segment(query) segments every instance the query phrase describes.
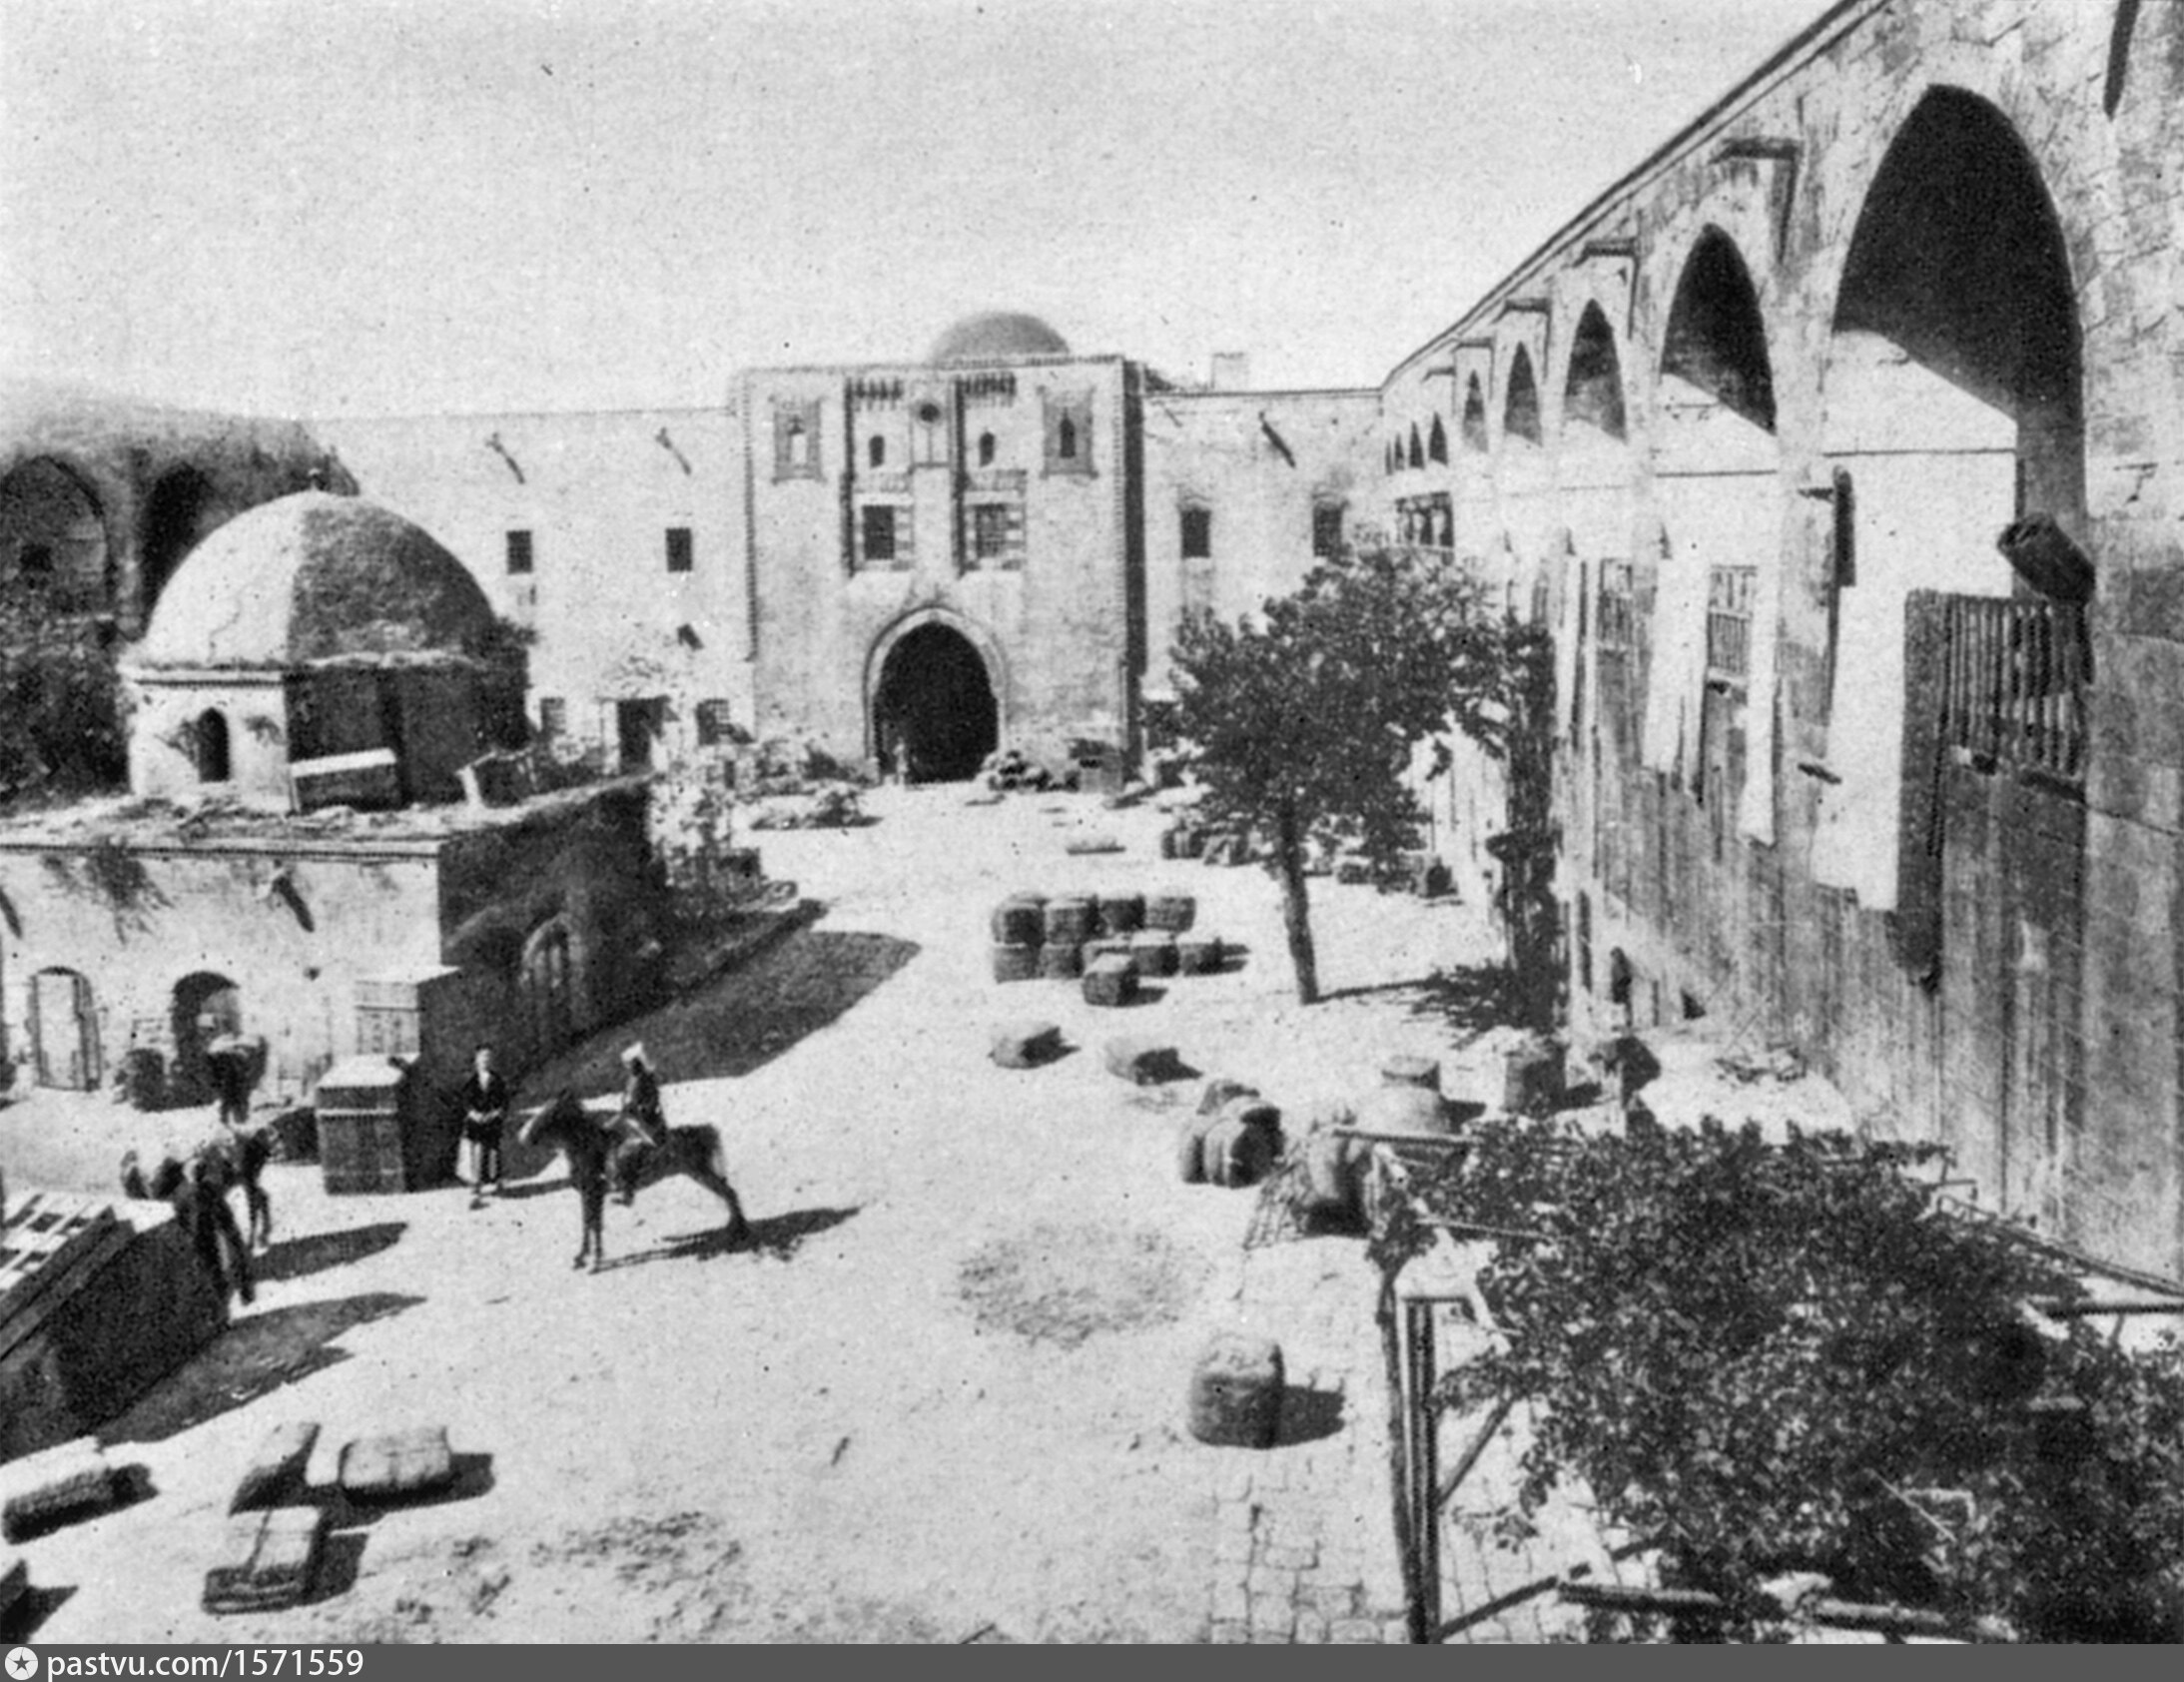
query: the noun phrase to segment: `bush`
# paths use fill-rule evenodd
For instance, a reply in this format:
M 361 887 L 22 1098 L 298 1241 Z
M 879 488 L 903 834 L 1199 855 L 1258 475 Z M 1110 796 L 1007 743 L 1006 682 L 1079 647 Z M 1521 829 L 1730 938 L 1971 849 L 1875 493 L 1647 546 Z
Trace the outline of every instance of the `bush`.
M 1785 1571 L 1820 1571 L 1840 1597 L 1932 1607 L 1963 1618 L 1999 1617 L 2037 1639 L 2168 1638 L 2177 1583 L 2184 1582 L 2184 1361 L 2172 1339 L 2155 1358 L 2134 1358 L 2102 1342 L 2085 1324 L 2028 1311 L 2027 1300 L 2081 1297 L 2078 1282 L 2056 1263 L 1936 1205 L 1932 1190 L 1901 1173 L 1904 1152 L 1830 1133 L 1766 1144 L 1755 1127 L 1586 1137 L 1564 1123 L 1507 1121 L 1479 1128 L 1465 1162 L 1417 1186 L 1417 1207 L 1395 1219 L 1381 1240 L 1387 1262 L 1420 1247 L 1419 1210 L 1543 1236 L 1501 1246 L 1481 1281 L 1508 1335 L 1505 1346 L 1446 1377 L 1446 1400 L 1467 1409 L 1509 1393 L 1544 1403 L 1512 1520 L 1520 1529 L 1559 1481 L 1582 1476 L 1615 1522 L 1661 1556 L 1664 1585 L 1708 1589 L 1732 1603 L 1727 1633 L 1753 1635 L 1769 1616 L 1758 1586 Z

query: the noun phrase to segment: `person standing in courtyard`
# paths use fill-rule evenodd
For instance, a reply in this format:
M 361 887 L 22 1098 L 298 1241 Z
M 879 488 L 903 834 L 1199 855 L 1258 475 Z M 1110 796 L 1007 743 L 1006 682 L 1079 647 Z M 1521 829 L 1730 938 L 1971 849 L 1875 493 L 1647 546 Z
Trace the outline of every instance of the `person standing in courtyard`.
M 471 1209 L 481 1208 L 488 1183 L 495 1197 L 502 1192 L 502 1140 L 509 1107 L 507 1082 L 495 1070 L 493 1049 L 481 1043 L 474 1052 L 472 1070 L 458 1096 L 463 1112 L 463 1140 L 470 1158 Z

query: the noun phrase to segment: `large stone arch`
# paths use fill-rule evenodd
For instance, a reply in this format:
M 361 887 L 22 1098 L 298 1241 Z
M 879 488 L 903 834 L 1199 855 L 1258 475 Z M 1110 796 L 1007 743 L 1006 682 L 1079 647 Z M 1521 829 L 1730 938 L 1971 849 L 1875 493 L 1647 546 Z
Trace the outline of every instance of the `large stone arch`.
M 988 627 L 952 608 L 930 605 L 909 610 L 888 624 L 874 639 L 866 658 L 861 687 L 866 753 L 877 760 L 885 750 L 880 713 L 881 687 L 888 673 L 890 660 L 908 637 L 929 628 L 953 633 L 970 646 L 983 665 L 994 705 L 994 734 L 997 747 L 1011 741 L 1011 689 L 1008 663 L 1000 641 Z
M 64 455 L 42 452 L 11 462 L 0 475 L 0 582 L 40 579 L 59 610 L 113 612 L 118 607 L 121 559 L 112 512 L 93 477 Z

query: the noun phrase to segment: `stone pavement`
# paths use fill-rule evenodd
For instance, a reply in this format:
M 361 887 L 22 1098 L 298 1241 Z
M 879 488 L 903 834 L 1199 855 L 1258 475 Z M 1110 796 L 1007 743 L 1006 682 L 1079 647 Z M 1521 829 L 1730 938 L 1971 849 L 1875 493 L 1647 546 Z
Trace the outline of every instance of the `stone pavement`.
M 1271 1450 L 1218 1449 L 1215 1496 L 1215 1578 L 1208 1628 L 1213 1642 L 1405 1642 L 1408 1635 L 1390 1456 L 1391 1401 L 1376 1311 L 1379 1280 L 1357 1238 L 1323 1237 L 1246 1246 L 1236 1257 L 1228 1286 L 1236 1326 L 1282 1345 L 1288 1389 L 1281 1442 Z M 1549 1584 L 1575 1567 L 1602 1581 L 1637 1568 L 1615 1562 L 1587 1506 L 1560 1495 L 1535 1516 L 1536 1533 L 1519 1541 L 1498 1536 L 1495 1521 L 1513 1507 L 1527 1420 L 1521 1408 L 1502 1427 L 1453 1495 L 1440 1532 L 1439 1616 L 1452 1642 L 1527 1642 L 1582 1639 L 1584 1613 L 1557 1600 Z M 1437 1313 L 1437 1346 L 1443 1371 L 1483 1348 L 1489 1336 L 1463 1307 L 1451 1305 Z M 1480 1257 L 1477 1247 L 1451 1247 L 1421 1281 L 1434 1293 L 1457 1290 Z M 1445 1476 L 1482 1421 L 1450 1416 L 1441 1422 L 1440 1453 Z
M 1379 1281 L 1357 1239 L 1325 1238 L 1245 1248 L 1236 1257 L 1230 1288 L 1238 1327 L 1275 1339 L 1283 1350 L 1287 1391 L 1281 1440 L 1272 1450 L 1216 1449 L 1215 1577 L 1209 1631 L 1214 1642 L 1405 1642 L 1407 1629 L 1387 1451 L 1389 1406 L 1380 1337 L 1374 1316 Z

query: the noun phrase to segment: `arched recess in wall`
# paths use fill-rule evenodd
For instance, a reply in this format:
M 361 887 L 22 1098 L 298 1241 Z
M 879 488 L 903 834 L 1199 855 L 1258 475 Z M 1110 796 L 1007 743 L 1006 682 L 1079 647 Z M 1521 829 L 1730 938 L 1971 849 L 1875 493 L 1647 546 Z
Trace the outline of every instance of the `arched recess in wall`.
M 54 610 L 74 612 L 111 612 L 116 607 L 114 562 L 101 505 L 89 484 L 60 460 L 34 456 L 0 477 L 0 584 L 19 584 L 39 591 Z
M 1544 441 L 1537 381 L 1528 349 L 1519 345 L 1513 355 L 1503 405 L 1503 433 L 1505 441 L 1538 446 Z
M 1411 468 L 1422 468 L 1425 462 L 1420 433 L 1414 422 L 1409 429 L 1407 460 Z
M 1000 643 L 985 626 L 946 608 L 926 607 L 904 614 L 877 635 L 867 656 L 863 680 L 867 754 L 877 759 L 897 743 L 889 739 L 899 707 L 931 703 L 944 708 L 951 694 L 958 694 L 977 714 L 966 721 L 965 738 L 991 736 L 979 755 L 1010 743 L 1009 682 L 1007 663 Z M 970 681 L 975 674 L 965 655 L 984 671 L 985 696 Z M 896 657 L 913 637 L 919 639 L 901 660 Z
M 140 523 L 140 596 L 142 610 L 148 617 L 178 564 L 205 533 L 205 521 L 213 500 L 211 482 L 196 468 L 180 465 L 161 476 L 147 498 Z
M 1437 413 L 1432 420 L 1428 441 L 1428 459 L 1435 463 L 1446 464 L 1449 460 L 1449 451 L 1446 430 L 1441 418 Z
M 1605 566 L 1626 566 L 1631 557 L 1633 468 L 1621 359 L 1607 316 L 1598 302 L 1587 301 L 1579 315 L 1564 375 L 1558 454 L 1559 506 L 1569 537 L 1560 554 L 1546 557 L 1561 571 L 1560 612 L 1556 628 L 1558 727 L 1577 744 L 1590 739 L 1589 723 L 1606 726 L 1608 750 L 1621 759 L 1630 730 L 1623 686 L 1616 690 L 1615 704 L 1604 710 L 1596 702 L 1601 693 L 1595 657 L 1595 606 Z
M 2080 322 L 2061 225 L 2035 162 L 2006 117 L 1985 99 L 1952 87 L 1932 87 L 1911 110 L 1875 173 L 1858 215 L 1836 298 L 1825 370 L 1824 449 L 1832 464 L 1837 513 L 1831 596 L 1835 626 L 1828 697 L 1828 762 L 1842 782 L 1828 787 L 1815 869 L 1821 882 L 1854 888 L 1868 908 L 1895 908 L 1904 687 L 1903 610 L 1910 590 L 2004 598 L 2019 587 L 1996 539 L 2012 522 L 2037 512 L 2082 544 L 2086 529 Z
M 1486 403 L 1480 379 L 1475 373 L 1468 381 L 1460 419 L 1460 436 L 1464 451 L 1483 454 L 1488 451 L 1490 444 Z
M 1772 361 L 1757 286 L 1740 247 L 1722 228 L 1702 228 L 1679 274 L 1666 330 L 1656 401 L 1654 483 L 1663 529 L 1642 751 L 1649 768 L 1678 772 L 1706 810 L 1716 848 L 1724 852 L 1733 831 L 1766 843 L 1775 839 L 1777 640 L 1782 582 L 1784 503 Z

